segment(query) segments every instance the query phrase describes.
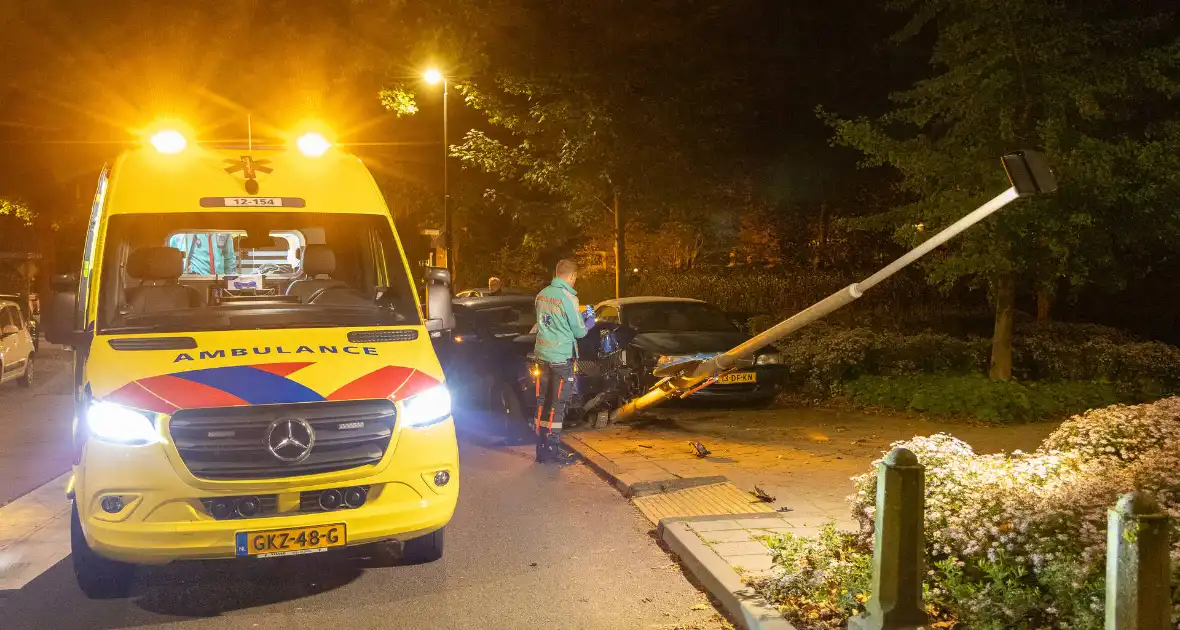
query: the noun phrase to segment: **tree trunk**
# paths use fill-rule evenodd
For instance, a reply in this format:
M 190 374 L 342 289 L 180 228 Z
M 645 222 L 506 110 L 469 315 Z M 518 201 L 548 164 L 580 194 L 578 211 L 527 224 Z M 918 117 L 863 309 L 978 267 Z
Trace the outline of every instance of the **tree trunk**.
M 615 250 L 616 282 L 616 298 L 622 298 L 625 294 L 625 271 L 626 267 L 624 221 L 618 193 L 616 190 L 613 195 L 613 205 L 615 220 L 616 235 Z
M 1037 303 L 1037 323 L 1046 323 L 1050 321 L 1050 313 L 1052 302 L 1052 294 L 1048 288 L 1042 288 L 1037 291 L 1036 297 Z
M 994 287 L 995 309 L 995 320 L 993 336 L 989 376 L 992 380 L 1007 381 L 1011 380 L 1012 370 L 1012 350 L 1014 323 L 1015 289 L 1015 277 L 1011 274 L 1006 274 L 998 279 Z
M 821 203 L 820 208 L 819 227 L 816 245 L 813 251 L 812 266 L 814 270 L 818 270 L 822 264 L 823 252 L 826 242 L 827 212 L 826 204 Z

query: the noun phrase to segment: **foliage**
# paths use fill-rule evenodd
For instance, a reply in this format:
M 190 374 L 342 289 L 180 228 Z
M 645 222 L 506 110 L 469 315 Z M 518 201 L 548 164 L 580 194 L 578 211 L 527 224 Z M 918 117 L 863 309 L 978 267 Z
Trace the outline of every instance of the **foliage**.
M 703 299 L 729 312 L 760 315 L 755 327 L 761 330 L 762 323 L 779 321 L 813 304 L 850 283 L 850 277 L 836 271 L 780 272 L 743 267 L 724 269 L 693 269 L 679 272 L 665 269 L 643 270 L 630 281 L 629 293 L 633 295 L 658 295 Z M 875 322 L 895 323 L 906 317 L 931 321 L 944 312 L 955 309 L 921 282 L 903 275 L 875 289 L 873 297 L 831 316 L 831 320 L 842 321 L 855 317 L 870 318 Z M 593 299 L 605 299 L 608 295 L 593 295 Z
M 706 231 L 690 218 L 683 216 L 665 217 L 658 227 L 650 229 L 637 222 L 632 222 L 627 229 L 627 266 L 647 271 L 687 270 L 695 266 L 706 244 Z
M 1061 177 L 1062 189 L 1054 198 L 1016 204 L 952 241 L 947 248 L 922 261 L 931 281 L 948 287 L 962 280 L 997 291 L 997 305 L 1012 301 L 1018 278 L 1028 287 L 1050 288 L 1063 281 L 1075 286 L 1097 281 L 1116 283 L 1169 250 L 1180 228 L 1180 215 L 1175 209 L 1177 149 L 1180 134 L 1172 103 L 1180 93 L 1180 44 L 1174 38 L 1176 16 L 1163 2 L 1124 3 L 1108 0 L 1063 3 L 1052 0 L 1024 0 L 996 5 L 978 0 L 902 0 L 893 4 L 912 17 L 896 38 L 904 42 L 928 31 L 933 37 L 931 60 L 935 74 L 892 96 L 896 108 L 876 120 L 848 120 L 819 111 L 835 131 L 835 142 L 862 151 L 866 165 L 895 167 L 912 203 L 858 222 L 861 228 L 887 231 L 907 246 L 915 244 L 1007 186 L 996 158 L 1017 147 L 1043 147 Z M 1007 324 L 997 320 L 997 340 L 1007 339 Z M 996 377 L 1007 378 L 1005 366 Z
M 976 454 L 970 446 L 944 433 L 893 444 L 913 451 L 925 468 L 926 602 L 931 609 L 948 614 L 960 627 L 996 629 L 1089 628 L 1102 627 L 1107 511 L 1126 492 L 1139 489 L 1154 495 L 1172 519 L 1180 518 L 1180 479 L 1175 474 L 1180 458 L 1174 444 L 1180 435 L 1180 398 L 1131 407 L 1117 405 L 1071 418 L 1034 453 Z M 801 601 L 817 587 L 813 572 L 799 569 L 801 558 L 805 567 L 825 567 L 856 554 L 865 555 L 872 538 L 877 476 L 873 471 L 854 478 L 856 491 L 848 498 L 861 529 L 859 537 L 828 534 L 815 540 L 793 539 L 776 544 L 780 576 L 758 587 L 781 606 Z M 840 585 L 865 585 L 870 570 L 867 562 L 839 575 Z M 1180 577 L 1180 537 L 1172 536 L 1173 582 Z M 800 627 L 835 628 L 844 620 L 830 615 L 824 623 Z M 846 605 L 829 607 L 848 617 L 857 609 Z
M 838 393 L 844 383 L 866 376 L 897 376 L 920 373 L 965 374 L 976 373 L 985 362 L 987 342 L 957 339 L 948 335 L 929 333 L 908 336 L 897 332 L 887 331 L 876 332 L 868 328 L 849 329 L 831 326 L 813 325 L 779 344 L 787 371 L 790 384 L 813 394 L 828 395 Z M 889 399 L 882 396 L 882 406 Z
M 1097 325 L 1056 323 L 1019 326 L 1014 344 L 1016 383 L 985 384 L 974 377 L 985 369 L 989 342 L 975 338 L 961 338 L 931 331 L 908 334 L 898 331 L 813 324 L 780 343 L 790 385 L 812 395 L 826 396 L 841 392 L 862 404 L 923 411 L 938 415 L 969 411 L 963 415 L 1004 420 L 1029 419 L 1072 413 L 1114 402 L 1141 402 L 1180 391 L 1180 348 L 1158 342 L 1141 342 L 1122 332 Z
M 825 525 L 814 539 L 788 534 L 772 537 L 768 540 L 774 563 L 783 570 L 782 578 L 761 583 L 760 588 L 771 600 L 782 603 L 781 610 L 789 621 L 807 628 L 830 630 L 844 629 L 847 618 L 862 612 L 870 590 L 872 557 L 871 548 L 867 547 L 853 534 L 839 531 L 830 523 Z
M 419 112 L 414 92 L 407 89 L 404 84 L 396 83 L 381 90 L 378 95 L 381 105 L 388 111 L 394 113 L 396 117 L 411 116 Z
M 1024 422 L 1060 417 L 1124 400 L 1119 388 L 1109 382 L 1093 381 L 1058 381 L 1025 383 L 992 381 L 981 375 L 918 374 L 901 376 L 862 376 L 841 385 L 840 392 L 857 404 L 870 407 L 881 407 L 945 417 L 970 418 L 992 422 Z M 1152 395 L 1140 396 L 1124 395 L 1131 400 L 1152 399 Z
M 26 226 L 31 225 L 33 220 L 34 215 L 26 205 L 17 201 L 0 198 L 0 217 L 11 217 Z
M 526 234 L 517 246 L 505 246 L 493 253 L 489 260 L 490 268 L 508 287 L 538 290 L 547 283 L 550 278 L 541 262 L 542 246 L 537 240 Z

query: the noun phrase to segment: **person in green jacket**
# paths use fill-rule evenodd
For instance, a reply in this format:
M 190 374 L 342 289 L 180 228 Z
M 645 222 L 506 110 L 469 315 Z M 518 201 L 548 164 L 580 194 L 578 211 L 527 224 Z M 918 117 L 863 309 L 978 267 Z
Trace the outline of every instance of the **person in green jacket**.
M 211 275 L 239 274 L 237 255 L 234 245 L 233 236 L 229 233 L 221 232 L 219 233 L 180 233 L 171 237 L 169 245 L 185 253 L 185 263 L 184 274 Z
M 574 362 L 577 352 L 577 340 L 586 336 L 589 327 L 593 327 L 593 310 L 588 308 L 586 314 L 580 313 L 577 294 L 574 288 L 577 277 L 577 266 L 573 261 L 563 259 L 557 264 L 555 278 L 535 298 L 537 330 L 534 352 L 540 372 L 536 376 L 537 415 L 536 420 L 537 447 L 535 456 L 538 463 L 549 461 L 566 462 L 559 449 L 564 417 L 574 389 Z

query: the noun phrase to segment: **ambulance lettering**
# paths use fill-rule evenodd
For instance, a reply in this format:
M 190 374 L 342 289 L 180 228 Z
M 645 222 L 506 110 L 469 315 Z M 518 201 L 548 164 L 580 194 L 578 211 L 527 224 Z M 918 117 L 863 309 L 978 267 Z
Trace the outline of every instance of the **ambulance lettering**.
M 293 352 L 282 347 L 255 347 L 251 349 L 243 348 L 208 350 L 200 350 L 194 355 L 186 352 L 178 353 L 172 362 L 201 361 L 231 357 L 244 357 L 251 354 L 258 355 L 267 355 L 273 351 L 277 354 L 338 354 L 379 356 L 378 349 L 374 347 L 356 346 L 313 346 L 301 345 Z

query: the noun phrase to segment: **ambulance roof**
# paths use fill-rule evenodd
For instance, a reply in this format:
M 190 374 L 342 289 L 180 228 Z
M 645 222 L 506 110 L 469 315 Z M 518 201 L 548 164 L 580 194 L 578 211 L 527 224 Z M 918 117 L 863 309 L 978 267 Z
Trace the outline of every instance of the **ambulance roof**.
M 307 157 L 297 150 L 282 148 L 226 149 L 191 146 L 177 154 L 162 154 L 149 147 L 126 152 L 116 160 L 110 175 L 107 206 L 109 214 L 152 214 L 207 211 L 300 212 L 366 214 L 388 214 L 387 206 L 369 171 L 357 157 L 334 149 L 318 157 Z M 257 184 L 256 195 L 247 191 L 247 182 L 251 177 Z

